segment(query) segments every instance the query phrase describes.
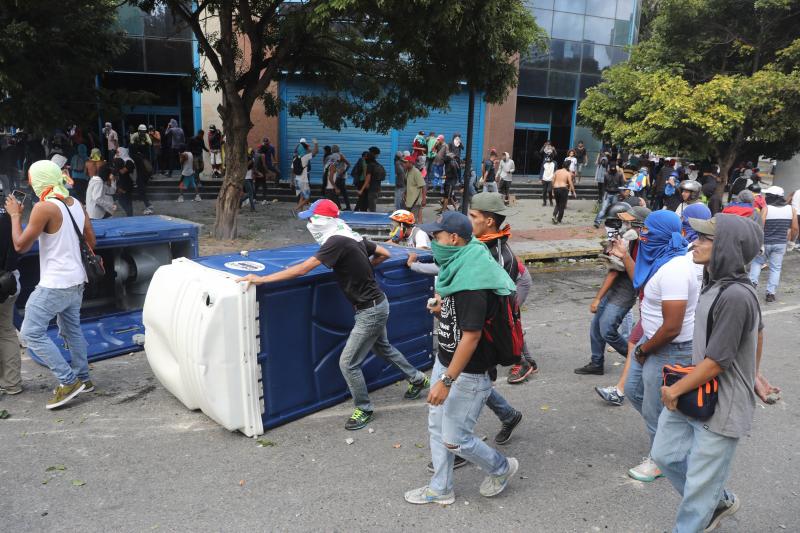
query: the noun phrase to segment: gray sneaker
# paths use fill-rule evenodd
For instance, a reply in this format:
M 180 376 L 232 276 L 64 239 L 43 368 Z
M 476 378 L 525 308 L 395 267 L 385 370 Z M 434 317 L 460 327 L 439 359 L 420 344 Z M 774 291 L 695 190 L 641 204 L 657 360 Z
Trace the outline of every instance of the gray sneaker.
M 455 503 L 455 496 L 453 490 L 446 494 L 439 495 L 432 491 L 427 485 L 423 487 L 406 492 L 404 496 L 405 500 L 409 503 L 418 505 L 432 503 L 437 503 L 441 505 L 447 505 Z
M 611 405 L 620 406 L 624 403 L 624 394 L 620 393 L 619 389 L 615 386 L 610 386 L 608 387 L 595 387 L 595 390 L 602 399 Z
M 517 459 L 511 457 L 507 459 L 508 465 L 508 469 L 505 474 L 493 476 L 487 476 L 481 484 L 479 491 L 482 496 L 487 497 L 493 497 L 501 493 L 508 485 L 511 479 L 516 473 L 519 467 L 519 463 Z

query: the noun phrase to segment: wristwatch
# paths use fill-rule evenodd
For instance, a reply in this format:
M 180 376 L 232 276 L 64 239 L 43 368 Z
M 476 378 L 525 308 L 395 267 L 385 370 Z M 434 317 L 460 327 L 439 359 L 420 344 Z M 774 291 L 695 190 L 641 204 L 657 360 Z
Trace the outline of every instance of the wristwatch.
M 453 385 L 454 380 L 445 374 L 441 374 L 440 380 L 445 386 L 445 387 L 449 388 Z
M 634 356 L 638 358 L 643 358 L 648 356 L 648 353 L 644 352 L 642 349 L 642 345 L 640 344 L 641 345 L 637 345 L 634 352 Z

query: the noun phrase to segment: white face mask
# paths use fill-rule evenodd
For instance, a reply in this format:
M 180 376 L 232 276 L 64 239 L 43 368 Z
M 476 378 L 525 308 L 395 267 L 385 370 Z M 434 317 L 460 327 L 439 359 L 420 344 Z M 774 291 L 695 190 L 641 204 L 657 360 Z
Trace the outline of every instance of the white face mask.
M 459 147 L 461 146 L 461 141 L 460 137 L 456 137 L 453 141 L 454 146 Z
M 626 231 L 622 236 L 623 239 L 627 241 L 633 241 L 638 240 L 639 236 L 638 232 L 634 229 L 631 228 Z
M 312 236 L 318 244 L 323 245 L 331 236 L 338 235 L 349 237 L 357 241 L 363 240 L 360 235 L 352 231 L 348 225 L 342 219 L 314 215 L 309 220 L 307 227 Z

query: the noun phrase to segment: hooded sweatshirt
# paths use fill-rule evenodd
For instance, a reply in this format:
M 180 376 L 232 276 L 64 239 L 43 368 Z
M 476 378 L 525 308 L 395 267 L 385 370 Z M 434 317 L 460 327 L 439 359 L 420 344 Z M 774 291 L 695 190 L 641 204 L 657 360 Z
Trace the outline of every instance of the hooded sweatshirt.
M 722 373 L 718 375 L 719 387 L 718 401 L 714 414 L 706 423 L 707 428 L 714 433 L 737 439 L 747 434 L 751 427 L 755 404 L 756 352 L 758 333 L 762 328 L 760 307 L 753 287 L 748 280 L 746 266 L 759 253 L 763 240 L 763 230 L 752 220 L 731 214 L 718 214 L 716 218 L 716 229 L 711 260 L 706 273 L 708 282 L 701 295 L 696 309 L 693 350 L 693 364 L 698 364 L 708 357 L 722 367 Z M 710 334 L 707 338 L 708 320 L 712 320 Z

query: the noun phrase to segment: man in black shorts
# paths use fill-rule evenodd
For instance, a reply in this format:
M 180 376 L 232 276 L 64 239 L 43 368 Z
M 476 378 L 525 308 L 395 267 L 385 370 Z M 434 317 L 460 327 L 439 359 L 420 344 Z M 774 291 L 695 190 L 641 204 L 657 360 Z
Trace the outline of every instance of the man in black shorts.
M 355 234 L 346 223 L 339 218 L 339 210 L 335 203 L 327 199 L 315 201 L 306 211 L 299 213 L 299 218 L 309 220 L 307 227 L 321 247 L 317 253 L 303 262 L 276 273 L 263 277 L 251 274 L 237 280 L 258 284 L 289 280 L 302 276 L 322 264 L 333 270 L 336 280 L 355 311 L 355 323 L 340 358 L 340 368 L 353 398 L 356 409 L 345 425 L 346 430 L 356 430 L 365 427 L 373 418 L 373 410 L 361 366 L 370 350 L 399 368 L 410 382 L 404 398 L 417 399 L 430 382 L 427 376 L 412 366 L 399 351 L 388 342 L 386 325 L 389 317 L 389 304 L 385 295 L 380 289 L 374 275 L 373 268 L 390 257 L 390 253 L 384 248 Z

